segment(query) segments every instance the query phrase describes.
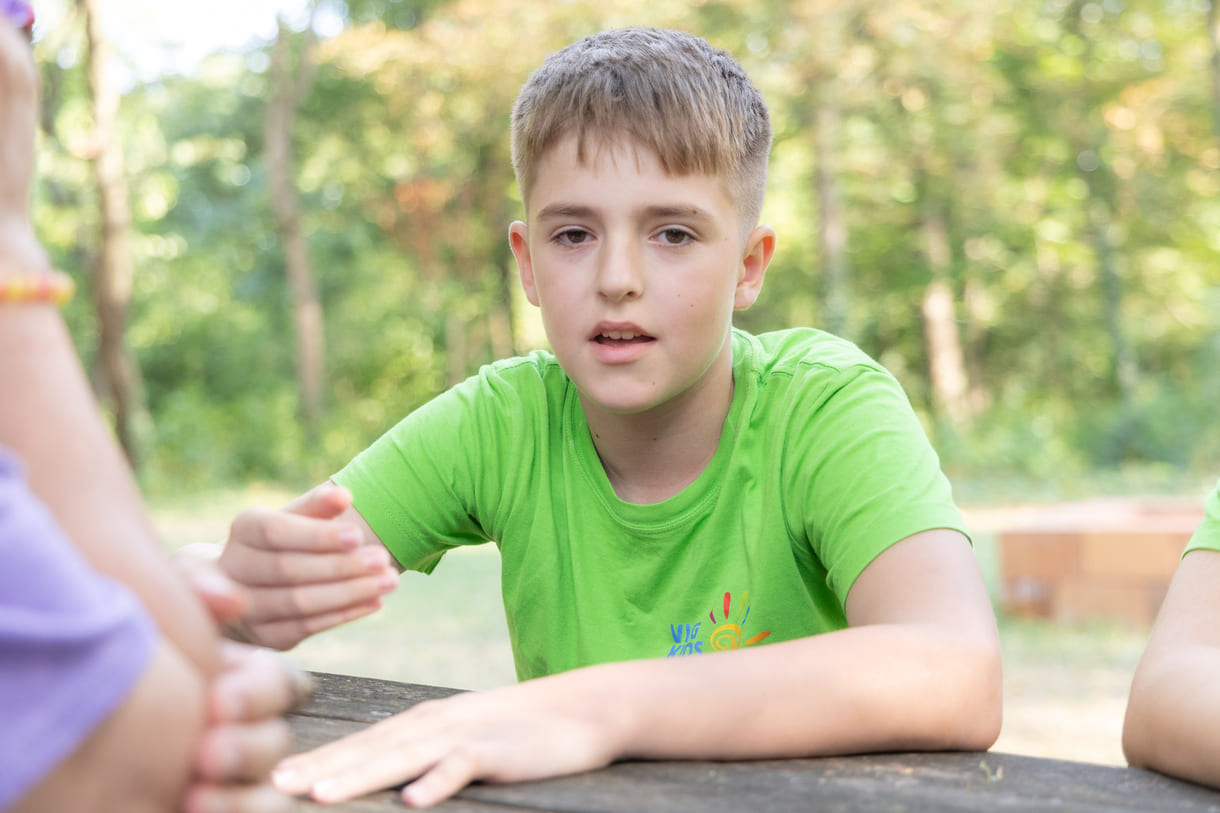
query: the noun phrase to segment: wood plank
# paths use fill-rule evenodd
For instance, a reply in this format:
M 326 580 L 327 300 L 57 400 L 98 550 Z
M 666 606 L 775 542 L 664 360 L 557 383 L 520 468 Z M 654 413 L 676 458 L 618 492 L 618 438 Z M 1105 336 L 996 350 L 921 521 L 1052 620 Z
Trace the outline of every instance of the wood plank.
M 989 752 L 985 753 L 918 753 L 724 763 L 699 761 L 625 762 L 594 772 L 536 782 L 507 785 L 479 784 L 464 789 L 457 798 L 436 809 L 453 813 L 502 813 L 525 810 L 677 813 L 694 810 L 717 813 L 811 809 L 826 813 L 857 811 L 928 813 L 986 810 L 1013 811 L 1074 811 L 1092 813 L 1153 810 L 1168 813 L 1220 812 L 1220 792 L 1139 770 Z M 354 731 L 423 700 L 447 696 L 456 690 L 318 673 L 315 695 L 307 706 L 290 717 L 300 751 L 312 748 Z M 395 791 L 385 791 L 345 805 L 326 807 L 333 813 L 367 813 L 404 808 Z M 323 807 L 302 801 L 302 811 Z
M 401 813 L 410 809 L 401 801 L 396 791 L 386 791 L 381 793 L 334 805 L 324 805 L 304 799 L 298 800 L 296 810 L 300 813 L 385 813 L 392 810 Z M 522 813 L 522 808 L 518 807 L 455 798 L 428 809 L 440 813 Z
M 597 772 L 521 785 L 475 785 L 462 792 L 463 798 L 559 810 L 620 812 L 644 810 L 660 812 L 696 810 L 717 813 L 800 809 L 815 805 L 819 813 L 866 811 L 917 813 L 988 810 L 1027 811 L 1067 810 L 1091 813 L 1122 811 L 1220 811 L 1220 793 L 1144 771 L 993 753 L 903 754 L 731 763 L 685 762 L 622 763 Z
M 315 672 L 311 674 L 314 684 L 312 695 L 293 715 L 372 723 L 390 716 L 425 700 L 441 698 L 455 694 L 462 690 L 416 684 L 407 684 L 377 679 L 328 673 Z

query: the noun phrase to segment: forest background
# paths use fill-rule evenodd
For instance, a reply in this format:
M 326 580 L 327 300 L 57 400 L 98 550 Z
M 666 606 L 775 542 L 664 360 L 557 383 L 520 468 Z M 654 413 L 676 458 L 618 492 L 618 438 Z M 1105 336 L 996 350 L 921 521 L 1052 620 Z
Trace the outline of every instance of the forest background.
M 765 219 L 779 230 L 779 248 L 760 301 L 737 320 L 753 332 L 809 324 L 850 337 L 900 379 L 952 478 L 993 596 L 999 597 L 995 531 L 1018 505 L 1102 494 L 1178 494 L 1199 502 L 1220 470 L 1220 65 L 1220 14 L 1205 0 L 790 0 L 497 0 L 308 0 L 269 37 L 215 55 L 182 74 L 142 71 L 135 0 L 40 0 L 35 48 L 43 83 L 36 225 L 56 264 L 76 278 L 81 292 L 64 310 L 86 367 L 170 545 L 221 539 L 234 512 L 254 502 L 276 504 L 329 475 L 409 411 L 490 360 L 546 345 L 536 314 L 519 293 L 505 233 L 522 209 L 509 164 L 508 112 L 519 87 L 548 52 L 601 28 L 645 23 L 691 30 L 734 53 L 766 95 L 776 130 Z M 513 681 L 494 548 L 455 552 L 430 578 L 408 573 L 383 613 L 309 640 L 294 653 L 309 668 L 480 689 Z M 1128 682 L 1147 630 L 1028 622 L 1002 614 L 1006 718 L 999 750 L 1116 763 Z
M 535 314 L 519 293 L 505 231 L 522 210 L 509 162 L 508 117 L 517 89 L 548 52 L 600 28 L 641 23 L 689 29 L 735 54 L 769 101 L 776 131 L 765 220 L 778 228 L 779 248 L 761 299 L 737 323 L 755 331 L 810 324 L 848 337 L 886 365 L 905 386 L 959 492 L 1062 496 L 1126 487 L 1203 494 L 1220 468 L 1220 195 L 1220 71 L 1217 10 L 1205 0 L 1001 0 L 997 3 L 834 0 L 564 0 L 317 0 L 311 11 L 341 26 L 281 25 L 277 38 L 211 56 L 194 73 L 116 83 L 102 0 L 74 0 L 35 44 L 44 86 L 36 223 L 57 264 L 77 278 L 82 292 L 65 310 L 80 352 L 146 489 L 165 494 L 261 481 L 301 488 L 325 478 L 412 408 L 496 358 L 546 345 Z

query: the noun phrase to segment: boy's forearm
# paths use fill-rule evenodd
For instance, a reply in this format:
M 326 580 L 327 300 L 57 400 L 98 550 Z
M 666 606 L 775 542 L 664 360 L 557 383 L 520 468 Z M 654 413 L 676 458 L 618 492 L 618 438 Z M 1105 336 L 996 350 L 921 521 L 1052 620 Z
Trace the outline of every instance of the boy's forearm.
M 958 636 L 931 626 L 880 625 L 861 627 L 753 649 L 683 658 L 610 664 L 561 675 L 575 691 L 584 679 L 610 700 L 599 704 L 621 758 L 690 758 L 727 759 L 839 754 L 891 750 L 986 750 L 999 734 L 1001 711 L 1000 655 L 995 642 Z
M 1220 788 L 1220 689 L 1215 681 L 1220 672 L 1220 649 L 1203 643 L 1150 651 L 1141 663 L 1134 678 L 1123 730 L 1123 749 L 1129 763 Z
M 206 674 L 215 674 L 219 667 L 218 640 L 215 628 L 202 606 L 172 568 L 158 542 L 129 469 L 98 411 L 63 322 L 53 307 L 37 305 L 5 305 L 0 324 L 0 441 L 23 459 L 31 489 L 47 504 L 66 533 L 97 570 L 125 583 L 139 596 L 166 636 Z

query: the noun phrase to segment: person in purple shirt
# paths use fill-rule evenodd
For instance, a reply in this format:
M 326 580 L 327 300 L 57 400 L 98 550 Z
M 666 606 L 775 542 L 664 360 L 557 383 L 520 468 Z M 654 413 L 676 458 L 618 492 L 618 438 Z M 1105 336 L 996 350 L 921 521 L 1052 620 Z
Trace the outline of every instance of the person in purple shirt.
M 239 616 L 245 599 L 234 585 L 204 571 L 180 575 L 161 551 L 131 474 L 96 407 L 56 304 L 71 296 L 71 281 L 52 270 L 34 234 L 28 207 L 33 170 L 37 83 L 28 37 L 29 5 L 13 0 L 0 0 L 0 233 L 0 812 L 13 813 L 96 811 L 205 813 L 220 810 L 262 813 L 291 809 L 291 800 L 271 788 L 267 772 L 290 747 L 287 726 L 279 716 L 302 694 L 300 675 L 268 651 L 222 646 L 216 627 Z

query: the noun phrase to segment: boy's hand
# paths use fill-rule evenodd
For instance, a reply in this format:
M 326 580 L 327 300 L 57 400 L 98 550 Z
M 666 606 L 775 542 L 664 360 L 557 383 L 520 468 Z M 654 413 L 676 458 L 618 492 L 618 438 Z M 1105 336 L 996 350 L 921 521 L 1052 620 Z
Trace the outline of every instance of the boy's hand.
M 229 642 L 224 649 L 225 670 L 209 685 L 207 696 L 208 725 L 196 754 L 193 781 L 184 806 L 185 813 L 203 813 L 220 810 L 248 813 L 278 813 L 294 809 L 293 801 L 272 786 L 268 779 L 271 768 L 290 750 L 291 732 L 281 716 L 306 697 L 309 691 L 309 677 L 291 664 L 267 651 Z
M 280 790 L 292 794 L 306 793 L 319 802 L 338 802 L 413 780 L 402 792 L 402 799 L 412 807 L 427 807 L 441 802 L 474 781 L 513 782 L 581 772 L 607 765 L 618 755 L 610 721 L 602 718 L 610 704 L 591 701 L 592 695 L 565 674 L 483 692 L 471 692 L 424 703 L 316 750 L 288 758 L 273 772 L 273 781 Z
M 244 588 L 249 602 L 240 619 L 225 628 L 230 638 L 279 649 L 288 649 L 313 634 L 369 614 L 380 608 L 383 596 L 395 588 L 399 578 L 388 553 L 352 506 L 348 490 L 327 483 L 312 490 L 286 509 L 254 508 L 241 512 L 231 525 L 230 537 L 221 552 L 213 545 L 187 546 L 176 555 L 186 569 L 217 569 Z

